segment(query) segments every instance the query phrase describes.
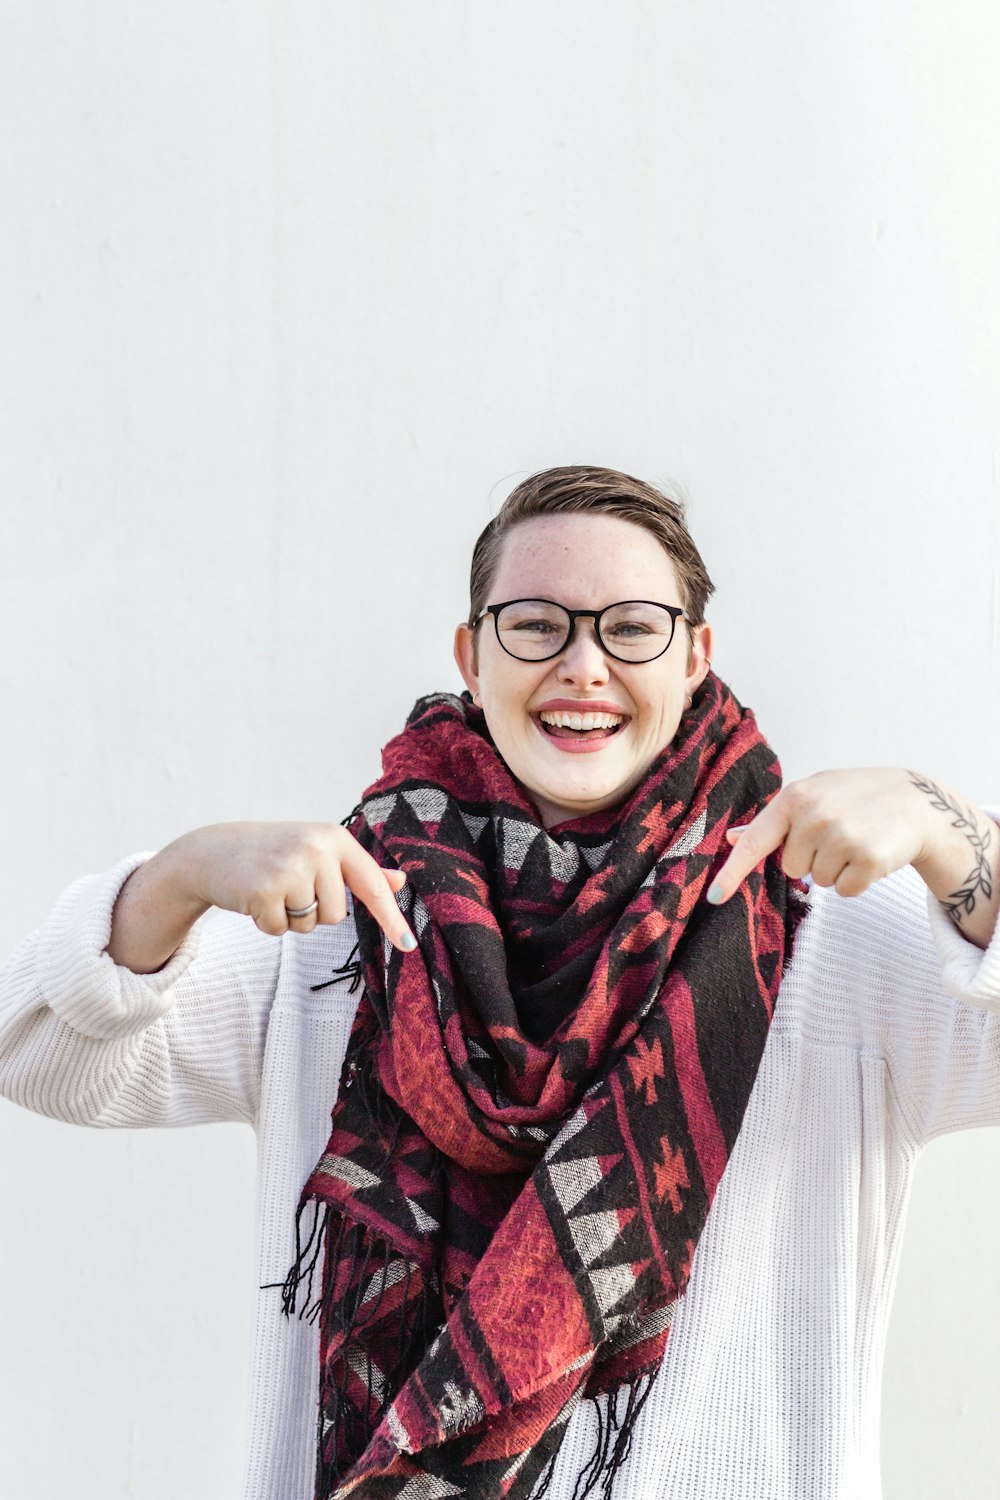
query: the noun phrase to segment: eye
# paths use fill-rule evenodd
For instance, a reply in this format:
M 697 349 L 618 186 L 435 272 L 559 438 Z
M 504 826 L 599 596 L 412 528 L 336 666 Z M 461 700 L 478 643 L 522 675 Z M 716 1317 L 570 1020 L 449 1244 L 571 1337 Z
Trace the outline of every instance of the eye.
M 512 628 L 518 632 L 524 632 L 544 634 L 550 634 L 554 632 L 556 627 L 552 621 L 543 619 L 529 619 L 516 622 Z
M 613 626 L 609 632 L 605 629 L 604 634 L 609 634 L 616 639 L 636 638 L 646 636 L 652 633 L 647 625 L 632 621 L 634 622 L 624 622 Z

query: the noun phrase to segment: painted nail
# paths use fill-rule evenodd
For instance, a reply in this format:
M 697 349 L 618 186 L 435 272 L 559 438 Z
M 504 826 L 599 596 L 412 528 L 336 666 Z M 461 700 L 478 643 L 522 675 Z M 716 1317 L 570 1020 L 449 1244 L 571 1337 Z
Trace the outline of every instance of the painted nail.
M 724 898 L 724 893 L 722 885 L 716 880 L 709 889 L 706 896 L 707 901 L 713 904 L 721 904 Z
M 401 936 L 400 941 L 402 947 L 407 951 L 413 951 L 417 946 L 417 942 L 412 932 L 408 931 Z

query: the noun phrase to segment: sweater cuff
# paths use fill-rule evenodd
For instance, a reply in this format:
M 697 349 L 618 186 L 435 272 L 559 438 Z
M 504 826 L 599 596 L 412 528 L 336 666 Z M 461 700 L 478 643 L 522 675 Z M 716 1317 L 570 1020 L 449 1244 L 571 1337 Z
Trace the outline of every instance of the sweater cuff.
M 42 996 L 55 1014 L 77 1032 L 106 1041 L 136 1033 L 164 1016 L 174 1005 L 173 988 L 198 951 L 198 922 L 168 961 L 156 974 L 138 975 L 114 962 L 105 950 L 110 939 L 113 911 L 119 892 L 130 874 L 152 856 L 150 851 L 129 856 L 107 873 L 85 876 L 65 890 L 38 935 L 37 976 Z

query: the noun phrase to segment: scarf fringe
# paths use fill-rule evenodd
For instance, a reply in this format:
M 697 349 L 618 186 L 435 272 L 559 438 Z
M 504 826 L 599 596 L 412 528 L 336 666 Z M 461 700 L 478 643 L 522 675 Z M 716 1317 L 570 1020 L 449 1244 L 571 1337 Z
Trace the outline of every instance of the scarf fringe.
M 597 1419 L 597 1436 L 593 1453 L 577 1477 L 571 1500 L 588 1500 L 599 1484 L 603 1500 L 610 1500 L 616 1480 L 630 1453 L 636 1424 L 654 1383 L 656 1371 L 638 1376 L 632 1383 L 620 1386 L 603 1401 L 601 1394 L 585 1398 L 593 1403 Z M 532 1500 L 540 1500 L 551 1484 L 558 1455 L 558 1448 L 550 1460 L 537 1489 L 532 1492 Z M 619 1415 L 619 1396 L 624 1389 L 628 1392 L 624 1412 Z
M 332 977 L 326 981 L 310 986 L 310 992 L 316 992 L 349 978 L 350 982 L 348 993 L 354 994 L 362 982 L 362 975 L 359 944 L 355 943 L 347 960 L 343 965 L 334 968 Z
M 362 981 L 359 944 L 356 942 L 346 962 L 333 970 L 333 977 L 324 982 L 310 986 L 311 993 L 319 991 L 350 977 L 349 993 L 354 995 Z M 341 827 L 349 828 L 359 813 L 363 804 L 359 802 L 341 821 Z
M 346 1452 L 354 1463 L 414 1366 L 440 1328 L 436 1274 L 424 1274 L 418 1294 L 410 1294 L 415 1266 L 386 1239 L 369 1233 L 362 1224 L 348 1221 L 334 1206 L 311 1198 L 301 1203 L 296 1214 L 296 1258 L 284 1282 L 266 1285 L 282 1288 L 282 1307 L 285 1317 L 297 1316 L 313 1324 L 322 1314 L 324 1330 L 344 1337 L 332 1366 L 342 1378 L 325 1381 L 320 1389 L 317 1422 L 317 1459 L 316 1500 L 325 1500 L 344 1478 L 339 1455 Z M 375 1398 L 370 1334 L 378 1329 L 386 1293 L 402 1281 L 401 1306 L 393 1313 L 399 1320 L 399 1337 L 387 1368 L 378 1370 L 383 1384 L 381 1398 Z M 350 1373 L 363 1373 L 369 1396 L 363 1408 L 345 1398 L 344 1379 Z M 342 1299 L 338 1310 L 335 1294 L 345 1258 L 350 1260 L 349 1284 L 353 1292 Z M 367 1297 L 372 1259 L 381 1259 L 381 1275 L 373 1298 Z M 320 1292 L 313 1298 L 313 1280 L 325 1245 L 327 1250 Z M 390 1271 L 397 1262 L 406 1268 L 390 1283 Z M 302 1221 L 312 1209 L 312 1219 L 305 1234 Z M 296 1306 L 303 1284 L 306 1298 L 300 1308 Z M 363 1326 L 357 1326 L 363 1309 Z
M 388 1260 L 405 1258 L 388 1240 L 368 1232 L 360 1221 L 349 1222 L 336 1205 L 319 1198 L 307 1197 L 300 1202 L 295 1215 L 295 1255 L 283 1282 L 264 1284 L 261 1289 L 282 1288 L 282 1311 L 287 1318 L 295 1313 L 299 1290 L 305 1282 L 305 1301 L 297 1316 L 314 1321 L 324 1304 L 324 1290 L 313 1301 L 313 1279 L 325 1245 L 331 1268 L 339 1262 L 346 1234 L 353 1229 L 367 1248 L 361 1270 L 362 1277 L 376 1249 Z M 375 1087 L 366 1069 L 357 1067 L 350 1071 L 344 1087 L 356 1086 L 377 1136 L 387 1139 L 386 1158 L 391 1161 L 405 1118 L 383 1091 Z M 311 1209 L 312 1218 L 304 1239 L 303 1220 Z M 432 1286 L 436 1285 L 436 1275 L 430 1269 L 426 1278 Z M 349 1320 L 345 1317 L 340 1331 L 345 1331 Z M 333 1278 L 327 1276 L 326 1281 L 332 1286 Z
M 266 1284 L 270 1287 L 282 1287 L 282 1312 L 289 1319 L 296 1311 L 300 1320 L 314 1321 L 322 1305 L 322 1293 L 314 1302 L 312 1297 L 313 1280 L 318 1262 L 331 1232 L 336 1212 L 333 1206 L 316 1199 L 307 1199 L 300 1203 L 295 1216 L 296 1254 L 283 1282 Z M 303 1244 L 302 1220 L 311 1209 L 313 1217 L 308 1236 Z M 298 1311 L 296 1306 L 299 1290 L 305 1282 L 305 1301 Z M 340 1219 L 338 1241 L 343 1232 L 343 1220 Z
M 317 1500 L 325 1500 L 344 1478 L 340 1455 L 346 1454 L 348 1468 L 358 1459 L 401 1388 L 440 1327 L 436 1276 L 424 1274 L 415 1295 L 410 1291 L 415 1264 L 401 1255 L 388 1241 L 342 1219 L 330 1250 L 329 1270 L 325 1270 L 323 1292 L 307 1315 L 312 1319 L 323 1313 L 322 1327 L 344 1337 L 335 1359 L 325 1366 L 331 1377 L 320 1386 L 317 1425 Z M 379 1334 L 383 1306 L 387 1293 L 402 1283 L 401 1304 L 393 1309 L 393 1317 L 399 1319 L 399 1334 L 388 1360 L 384 1346 L 379 1348 L 382 1365 L 376 1366 L 372 1347 Z M 352 1295 L 342 1298 L 338 1309 L 334 1293 L 345 1258 L 349 1258 Z M 368 1391 L 364 1406 L 347 1398 L 345 1386 L 351 1374 L 363 1379 Z M 377 1265 L 370 1282 L 379 1282 L 373 1298 L 368 1297 L 370 1268 L 374 1259 Z M 402 1264 L 403 1273 L 390 1280 L 393 1267 Z M 375 1393 L 375 1380 L 381 1381 L 381 1396 Z
M 599 1488 L 602 1500 L 613 1500 L 617 1479 L 631 1451 L 636 1424 L 655 1383 L 656 1371 L 642 1375 L 614 1392 L 585 1398 L 593 1404 L 597 1421 L 597 1436 L 592 1454 L 577 1477 L 570 1500 L 588 1500 Z M 346 1476 L 337 1455 L 344 1451 L 360 1455 L 369 1435 L 381 1421 L 394 1396 L 393 1381 L 387 1379 L 387 1394 L 372 1410 L 371 1400 L 364 1413 L 343 1398 L 342 1389 L 335 1384 L 321 1390 L 317 1434 L 316 1500 L 327 1500 Z M 532 1488 L 530 1500 L 543 1500 L 553 1483 L 561 1442 Z M 367 1360 L 368 1385 L 371 1390 L 371 1353 L 359 1343 L 350 1349 L 356 1364 L 358 1352 Z M 619 1413 L 619 1399 L 623 1390 L 628 1391 L 624 1412 Z M 414 1337 L 420 1329 L 421 1320 L 418 1316 L 413 1331 Z M 427 1287 L 418 1300 L 425 1300 Z M 345 1345 L 344 1361 L 349 1355 Z

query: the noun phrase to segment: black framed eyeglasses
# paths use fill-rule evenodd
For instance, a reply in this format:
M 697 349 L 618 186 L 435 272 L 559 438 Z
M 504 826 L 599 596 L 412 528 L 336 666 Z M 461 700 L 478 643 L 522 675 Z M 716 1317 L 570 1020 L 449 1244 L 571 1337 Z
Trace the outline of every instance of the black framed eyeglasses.
M 677 620 L 686 614 L 682 608 L 645 600 L 634 600 L 615 603 L 600 610 L 571 610 L 553 601 L 544 599 L 519 599 L 486 606 L 472 623 L 477 627 L 487 614 L 493 617 L 498 642 L 507 654 L 521 661 L 546 661 L 562 653 L 572 640 L 578 618 L 592 619 L 596 636 L 603 651 L 616 660 L 631 663 L 643 663 L 654 660 L 665 653 L 672 642 Z

